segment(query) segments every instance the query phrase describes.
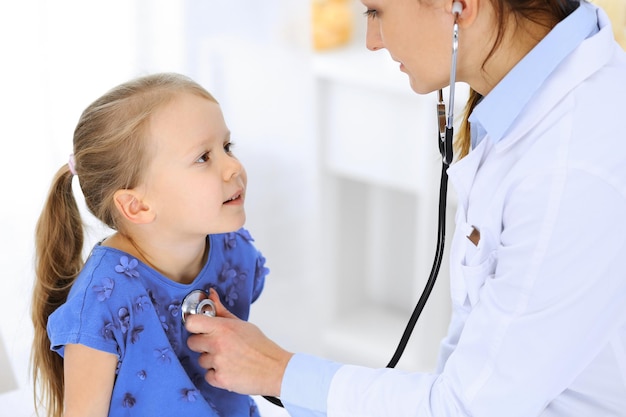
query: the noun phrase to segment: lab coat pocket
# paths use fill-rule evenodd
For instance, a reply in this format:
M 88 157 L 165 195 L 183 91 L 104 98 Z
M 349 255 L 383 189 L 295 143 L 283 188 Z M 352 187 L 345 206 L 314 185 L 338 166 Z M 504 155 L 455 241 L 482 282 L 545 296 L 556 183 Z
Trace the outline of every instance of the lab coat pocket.
M 480 239 L 476 244 L 468 238 L 466 244 L 466 248 L 465 259 L 461 266 L 461 270 L 465 287 L 467 299 L 473 307 L 480 299 L 480 291 L 484 284 L 487 278 L 494 276 L 497 262 L 495 244 L 492 234 L 485 230 L 480 230 Z

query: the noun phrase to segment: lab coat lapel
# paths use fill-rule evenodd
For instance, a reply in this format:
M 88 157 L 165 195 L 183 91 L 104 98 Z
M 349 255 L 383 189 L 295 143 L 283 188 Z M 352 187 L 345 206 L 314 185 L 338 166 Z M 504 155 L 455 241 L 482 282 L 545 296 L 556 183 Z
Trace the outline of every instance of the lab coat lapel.
M 459 209 L 462 209 L 466 216 L 466 209 L 468 205 L 468 198 L 478 170 L 483 159 L 486 147 L 486 141 L 490 140 L 488 135 L 464 158 L 450 166 L 447 171 L 450 180 L 456 192 L 457 196 Z
M 457 195 L 457 210 L 455 218 L 455 230 L 450 249 L 450 290 L 453 304 L 459 308 L 464 304 L 464 300 L 467 295 L 467 289 L 464 280 L 459 278 L 463 276 L 461 268 L 465 255 L 464 245 L 466 240 L 464 237 L 470 233 L 471 225 L 468 224 L 467 217 L 468 200 L 478 171 L 486 153 L 488 136 L 486 137 L 465 157 L 448 168 L 448 176 Z M 458 314 L 462 313 L 458 310 Z

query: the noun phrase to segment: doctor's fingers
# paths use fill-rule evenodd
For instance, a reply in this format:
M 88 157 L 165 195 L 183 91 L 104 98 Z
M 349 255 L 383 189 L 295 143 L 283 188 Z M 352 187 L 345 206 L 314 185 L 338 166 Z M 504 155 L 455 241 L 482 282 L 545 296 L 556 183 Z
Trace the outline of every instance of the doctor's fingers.
M 259 340 L 261 344 L 258 350 L 248 349 L 249 345 L 242 343 L 239 350 L 223 350 L 217 353 L 211 352 L 202 353 L 198 359 L 199 365 L 206 369 L 205 379 L 211 386 L 247 395 L 260 395 L 279 396 L 283 377 L 287 364 L 291 358 L 292 354 L 280 348 L 267 339 Z M 268 350 L 268 341 L 271 346 Z
M 211 338 L 209 334 L 202 325 L 202 323 L 199 323 L 190 327 L 190 319 L 186 324 L 187 329 L 191 333 L 187 340 L 187 344 L 189 348 L 193 351 L 201 353 L 207 352 L 211 350 Z
M 260 354 L 256 352 L 257 339 L 249 340 L 248 332 L 257 335 L 262 335 L 254 325 L 242 321 L 238 323 L 234 320 L 218 319 L 239 324 L 230 329 L 222 328 L 222 332 L 216 330 L 210 334 L 202 333 L 191 335 L 187 342 L 191 349 L 201 353 L 198 359 L 198 364 L 206 370 L 205 379 L 209 384 L 215 387 L 244 394 L 278 395 L 280 384 L 268 384 L 265 379 L 268 364 L 259 358 Z M 258 375 L 262 375 L 259 379 Z
M 199 364 L 207 370 L 204 378 L 208 384 L 214 387 L 227 390 L 228 391 L 234 391 L 243 394 L 254 394 L 254 392 L 249 392 L 245 384 L 233 382 L 238 378 L 232 378 L 232 369 L 227 366 L 221 366 L 216 364 L 214 360 L 216 357 L 208 353 L 202 353 L 199 358 Z
M 237 322 L 241 320 L 217 317 L 210 317 L 202 315 L 191 315 L 186 321 L 185 326 L 190 333 L 186 343 L 191 350 L 201 353 L 208 352 L 218 353 L 221 349 L 220 345 L 224 345 L 227 339 L 232 332 L 229 328 L 233 326 L 228 322 Z
M 253 334 L 260 333 L 253 324 L 242 320 L 233 315 L 229 318 L 223 317 L 212 317 L 196 314 L 188 317 L 186 321 L 185 325 L 190 334 L 187 340 L 188 347 L 192 350 L 201 353 L 209 353 L 213 355 L 218 355 L 224 360 L 230 359 L 227 355 L 234 351 L 250 350 L 248 336 L 249 332 Z
M 208 333 L 214 331 L 219 325 L 219 320 L 210 321 L 215 318 L 202 314 L 191 314 L 186 317 L 185 324 L 185 328 L 191 333 Z M 209 298 L 214 303 L 215 311 L 215 316 L 218 318 L 225 318 L 237 320 L 241 320 L 229 311 L 221 302 L 218 295 L 214 289 L 210 289 Z
M 231 391 L 231 387 L 227 383 L 228 378 L 224 378 L 224 374 L 223 370 L 229 368 L 216 365 L 214 359 L 216 358 L 209 353 L 202 353 L 199 358 L 198 361 L 200 365 L 207 370 L 204 377 L 207 383 L 214 387 L 223 389 Z

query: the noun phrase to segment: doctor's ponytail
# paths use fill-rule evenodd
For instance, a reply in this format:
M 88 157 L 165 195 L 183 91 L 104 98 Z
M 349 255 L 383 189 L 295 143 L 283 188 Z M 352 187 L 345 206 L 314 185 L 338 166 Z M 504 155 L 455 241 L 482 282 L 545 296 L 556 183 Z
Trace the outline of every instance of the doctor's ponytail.
M 469 97 L 464 109 L 463 116 L 459 132 L 456 136 L 454 143 L 455 153 L 457 155 L 457 159 L 461 159 L 469 153 L 471 145 L 471 132 L 469 120 L 468 120 L 471 113 L 482 97 L 479 93 L 472 89 L 470 89 Z

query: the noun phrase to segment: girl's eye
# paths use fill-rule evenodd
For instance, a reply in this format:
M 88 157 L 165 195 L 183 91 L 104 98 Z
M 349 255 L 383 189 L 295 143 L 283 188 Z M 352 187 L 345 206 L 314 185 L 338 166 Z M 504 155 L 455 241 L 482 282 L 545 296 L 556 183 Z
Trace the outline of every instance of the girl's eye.
M 198 163 L 204 163 L 209 162 L 211 154 L 211 152 L 210 151 L 206 151 L 195 161 Z M 229 155 L 232 155 L 232 149 L 235 145 L 231 142 L 228 142 L 223 145 L 224 152 Z
M 377 10 L 373 9 L 369 9 L 365 11 L 364 14 L 367 18 L 376 18 L 377 14 Z
M 195 161 L 199 163 L 204 163 L 208 161 L 210 156 L 210 152 L 205 152 Z

